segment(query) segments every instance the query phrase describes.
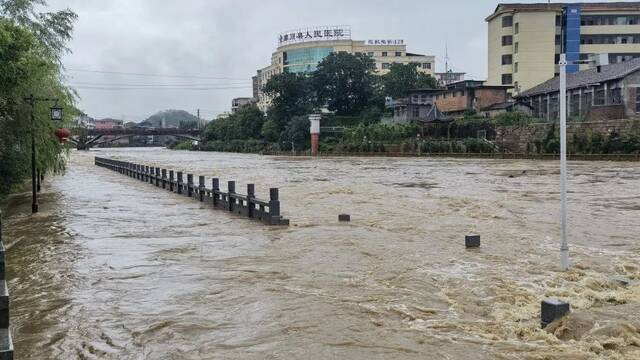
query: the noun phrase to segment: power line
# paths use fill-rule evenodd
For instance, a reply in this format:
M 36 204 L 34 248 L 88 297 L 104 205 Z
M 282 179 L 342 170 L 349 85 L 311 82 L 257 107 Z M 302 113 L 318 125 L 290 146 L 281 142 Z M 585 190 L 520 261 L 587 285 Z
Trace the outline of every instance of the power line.
M 245 89 L 251 89 L 251 86 L 235 86 L 213 87 L 118 87 L 96 86 L 71 86 L 75 89 L 88 90 L 105 90 L 109 91 L 132 90 L 192 90 L 197 91 L 220 90 Z
M 247 80 L 247 78 L 241 78 L 219 77 L 198 76 L 188 75 L 172 75 L 160 74 L 144 73 L 126 72 L 114 71 L 96 70 L 84 69 L 66 68 L 67 71 L 76 72 L 94 73 L 109 74 L 121 75 L 138 76 L 153 77 L 176 78 L 182 78 L 201 79 L 234 80 Z
M 166 87 L 207 87 L 230 86 L 237 86 L 241 85 L 243 86 L 250 85 L 246 82 L 215 83 L 204 83 L 182 84 L 142 84 L 120 83 L 106 83 L 84 82 L 70 82 L 66 84 L 69 86 L 90 86 L 113 87 L 159 87 L 157 88 Z

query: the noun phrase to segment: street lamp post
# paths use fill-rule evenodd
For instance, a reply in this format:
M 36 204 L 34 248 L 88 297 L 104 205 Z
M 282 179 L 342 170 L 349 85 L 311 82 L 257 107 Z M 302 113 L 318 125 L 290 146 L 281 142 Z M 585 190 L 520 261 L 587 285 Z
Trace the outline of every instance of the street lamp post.
M 566 54 L 560 54 L 560 59 L 559 63 L 560 71 L 559 87 L 560 109 L 560 168 L 561 212 L 561 245 L 560 250 L 561 270 L 564 271 L 568 270 L 569 264 L 568 254 L 569 250 L 567 239 L 567 208 L 566 189 L 567 175 L 566 152 L 566 119 L 567 115 L 566 106 L 567 108 L 566 100 L 566 69 L 567 63 L 566 58 Z
M 566 271 L 569 267 L 569 260 L 568 256 L 569 250 L 567 239 L 567 198 L 566 194 L 567 188 L 567 174 L 566 151 L 566 132 L 567 110 L 567 75 L 566 68 L 568 64 L 575 65 L 595 63 L 598 65 L 608 65 L 608 60 L 606 54 L 601 56 L 597 59 L 567 61 L 565 53 L 560 54 L 559 68 L 560 72 L 559 78 L 560 132 L 560 166 L 561 177 L 560 181 L 561 201 L 561 245 L 560 250 L 561 270 Z
M 29 97 L 25 97 L 24 100 L 30 104 L 31 108 L 30 119 L 31 117 L 31 162 L 32 184 L 32 213 L 38 213 L 39 207 L 37 197 L 39 178 L 36 169 L 36 158 L 35 135 L 35 114 L 34 116 L 35 104 L 38 101 L 54 101 L 55 105 L 50 108 L 51 113 L 50 114 L 51 120 L 57 121 L 61 121 L 63 113 L 62 108 L 57 105 L 57 99 L 43 98 L 36 98 L 32 93 Z

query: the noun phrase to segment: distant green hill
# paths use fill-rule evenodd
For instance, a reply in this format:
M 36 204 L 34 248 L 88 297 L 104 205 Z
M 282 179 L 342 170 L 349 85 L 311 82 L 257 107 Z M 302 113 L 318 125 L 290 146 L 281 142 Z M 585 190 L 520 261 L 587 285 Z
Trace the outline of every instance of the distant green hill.
M 139 124 L 140 126 L 161 127 L 164 119 L 164 127 L 180 127 L 180 124 L 195 123 L 197 124 L 198 118 L 192 114 L 186 111 L 182 110 L 164 110 L 166 111 L 161 111 L 151 116 Z

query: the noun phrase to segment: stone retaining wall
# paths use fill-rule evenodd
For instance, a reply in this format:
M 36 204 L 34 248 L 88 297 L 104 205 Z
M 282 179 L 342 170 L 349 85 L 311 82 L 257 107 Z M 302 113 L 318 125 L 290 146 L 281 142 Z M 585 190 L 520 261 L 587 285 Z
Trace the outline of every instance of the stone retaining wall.
M 536 152 L 534 143 L 542 141 L 547 137 L 549 133 L 553 130 L 556 136 L 559 136 L 559 125 L 556 123 L 541 123 L 519 126 L 497 126 L 495 142 L 502 148 L 508 151 L 519 153 Z M 569 122 L 567 125 L 567 138 L 571 139 L 574 133 L 579 132 L 583 132 L 600 133 L 604 135 L 608 135 L 614 132 L 620 135 L 624 135 L 633 132 L 640 132 L 640 118 L 627 119 L 600 121 L 578 122 Z

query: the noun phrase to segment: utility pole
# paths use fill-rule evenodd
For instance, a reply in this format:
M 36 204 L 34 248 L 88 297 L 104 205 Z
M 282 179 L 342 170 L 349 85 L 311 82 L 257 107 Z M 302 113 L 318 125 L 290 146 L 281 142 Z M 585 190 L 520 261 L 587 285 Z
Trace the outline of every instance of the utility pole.
M 35 134 L 35 103 L 38 101 L 54 101 L 57 103 L 51 109 L 51 120 L 62 120 L 62 108 L 58 107 L 57 104 L 58 99 L 42 98 L 37 98 L 32 94 L 29 96 L 22 99 L 30 105 L 31 133 L 31 162 L 32 184 L 32 214 L 38 213 L 39 208 L 37 198 L 37 193 L 39 190 L 40 174 L 37 173 L 36 166 L 36 157 Z
M 198 130 L 199 128 L 201 131 L 202 126 L 200 116 L 200 109 L 197 109 L 198 126 Z
M 569 268 L 567 235 L 566 222 L 567 224 L 566 183 L 567 179 L 566 148 L 566 100 L 566 67 L 567 65 L 566 54 L 562 53 L 560 57 L 559 65 L 560 69 L 560 82 L 559 86 L 560 108 L 560 142 L 561 148 L 560 155 L 561 179 L 560 178 L 561 197 L 561 270 L 565 271 Z
M 32 214 L 38 212 L 39 208 L 37 198 L 36 161 L 35 133 L 35 118 L 34 114 L 35 98 L 32 93 L 28 98 L 24 98 L 29 102 L 31 109 L 30 113 L 31 123 L 31 161 L 32 183 Z

